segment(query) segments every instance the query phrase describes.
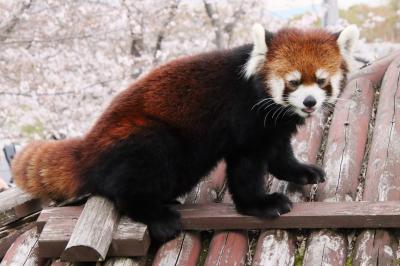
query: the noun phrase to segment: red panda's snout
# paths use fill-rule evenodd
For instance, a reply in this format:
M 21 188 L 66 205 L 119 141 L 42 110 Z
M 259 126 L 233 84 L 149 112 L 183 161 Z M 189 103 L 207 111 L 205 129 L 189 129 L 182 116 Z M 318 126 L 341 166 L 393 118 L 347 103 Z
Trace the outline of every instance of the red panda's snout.
M 264 80 L 266 93 L 270 96 L 275 103 L 289 107 L 294 112 L 303 117 L 307 117 L 317 112 L 327 103 L 334 103 L 338 98 L 345 84 L 347 75 L 353 64 L 353 53 L 354 45 L 359 37 L 359 32 L 356 26 L 349 26 L 337 35 L 322 29 L 303 30 L 290 28 L 281 30 L 275 33 L 270 33 L 264 30 L 260 24 L 253 27 L 253 49 L 249 59 L 244 68 L 245 78 L 257 75 Z

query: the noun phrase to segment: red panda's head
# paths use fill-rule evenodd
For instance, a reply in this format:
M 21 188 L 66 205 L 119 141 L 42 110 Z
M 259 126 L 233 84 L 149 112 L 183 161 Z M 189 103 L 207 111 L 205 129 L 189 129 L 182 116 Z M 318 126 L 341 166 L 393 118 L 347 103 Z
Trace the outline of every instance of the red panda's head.
M 286 106 L 290 106 L 295 112 L 304 117 L 309 116 L 320 108 L 325 103 L 333 103 L 337 98 L 345 82 L 346 76 L 353 63 L 353 47 L 359 36 L 359 32 L 356 26 L 349 26 L 338 34 L 319 29 L 308 30 L 292 29 L 283 29 L 275 33 L 266 32 L 261 25 L 257 24 L 253 28 L 253 49 L 249 59 L 245 66 L 244 72 L 247 79 L 256 74 L 265 84 L 266 91 L 276 103 Z

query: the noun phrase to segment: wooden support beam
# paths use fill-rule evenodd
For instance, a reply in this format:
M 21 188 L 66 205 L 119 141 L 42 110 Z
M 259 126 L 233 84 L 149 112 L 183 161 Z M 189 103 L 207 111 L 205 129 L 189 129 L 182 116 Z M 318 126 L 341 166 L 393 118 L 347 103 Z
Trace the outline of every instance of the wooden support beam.
M 52 258 L 61 256 L 71 236 L 78 219 L 83 209 L 81 206 L 73 206 L 71 207 L 61 207 L 44 209 L 37 220 L 37 225 L 41 233 L 39 240 L 39 253 L 41 257 Z M 110 247 L 107 256 L 125 256 L 129 257 L 136 256 L 143 256 L 147 254 L 147 251 L 150 245 L 150 237 L 146 226 L 140 223 L 134 222 L 127 217 L 122 216 L 113 233 Z
M 119 219 L 119 215 L 112 202 L 104 198 L 95 196 L 88 200 L 76 224 L 66 248 L 62 254 L 60 259 L 67 261 L 103 261 L 105 258 L 112 240 L 114 228 Z
M 0 193 L 0 227 L 4 226 L 21 218 L 41 210 L 42 209 L 41 205 L 41 201 L 37 199 L 33 199 L 30 195 L 15 187 L 16 188 L 11 188 L 7 190 Z
M 292 211 L 276 219 L 260 219 L 249 216 L 245 216 L 238 214 L 232 204 L 214 203 L 216 204 L 202 204 L 182 205 L 177 207 L 181 214 L 183 228 L 188 230 L 229 229 L 264 229 L 307 228 L 396 228 L 400 227 L 400 201 L 389 201 L 385 202 L 317 202 L 295 203 Z

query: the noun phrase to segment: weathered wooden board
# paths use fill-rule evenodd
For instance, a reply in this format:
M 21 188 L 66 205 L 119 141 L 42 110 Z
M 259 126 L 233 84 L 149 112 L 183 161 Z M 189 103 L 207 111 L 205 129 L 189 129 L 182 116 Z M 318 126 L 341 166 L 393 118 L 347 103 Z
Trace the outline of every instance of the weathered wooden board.
M 291 212 L 283 215 L 276 219 L 262 219 L 238 214 L 232 204 L 219 203 L 201 204 L 187 204 L 176 207 L 182 215 L 182 219 L 183 228 L 189 230 L 202 230 L 213 229 L 217 230 L 226 229 L 266 229 L 307 228 L 395 228 L 400 227 L 400 201 L 370 202 L 358 201 L 356 202 L 309 202 L 295 203 Z
M 240 230 L 242 231 L 221 231 L 215 232 L 211 240 L 207 256 L 204 265 L 207 266 L 219 265 L 220 266 L 241 265 L 245 265 L 249 239 L 246 231 Z M 226 191 L 224 196 L 223 203 L 232 203 L 232 200 L 228 191 Z
M 45 225 L 50 218 L 55 219 L 78 219 L 84 207 L 80 206 L 68 206 L 66 207 L 52 207 L 43 209 L 40 214 L 37 220 L 36 219 L 36 223 L 38 230 L 38 232 L 41 233 Z
M 111 258 L 105 261 L 103 265 L 106 266 L 144 266 L 145 264 L 145 260 L 141 258 L 124 258 L 120 257 L 122 258 Z
M 65 249 L 76 224 L 82 209 L 81 207 L 63 207 L 59 208 L 45 209 L 39 217 L 40 225 L 46 223 L 39 239 L 39 252 L 41 257 L 59 257 Z M 113 233 L 110 247 L 106 256 L 142 256 L 146 255 L 150 244 L 150 238 L 146 226 L 142 224 L 134 222 L 127 217 L 123 216 L 120 220 Z
M 24 233 L 29 230 L 33 228 L 35 225 L 34 223 L 30 223 L 25 225 L 24 225 L 14 229 L 15 228 L 13 228 L 7 231 L 9 232 L 4 233 L 4 235 L 0 234 L 0 258 L 3 258 L 8 250 L 17 238 Z
M 399 56 L 400 56 L 400 51 L 397 51 L 374 62 L 370 65 L 355 72 L 348 78 L 348 82 L 349 82 L 354 79 L 363 78 L 365 78 L 369 80 L 373 85 L 374 86 L 378 87 L 380 86 L 385 73 L 388 67 L 392 62 L 395 59 Z
M 1 227 L 33 213 L 41 210 L 41 203 L 39 199 L 34 199 L 28 194 L 24 192 L 18 188 L 14 187 L 0 193 L 0 227 Z
M 154 258 L 153 264 L 154 266 L 159 265 L 196 265 L 201 251 L 201 238 L 199 232 L 183 232 L 179 237 L 166 243 L 159 248 Z M 218 191 L 223 187 L 225 172 L 223 164 L 219 164 L 213 172 L 191 192 L 185 200 L 185 203 L 205 203 L 214 201 L 217 197 Z
M 375 201 L 400 200 L 400 142 L 400 123 L 398 122 L 400 118 L 400 75 L 399 73 L 400 57 L 397 57 L 389 67 L 386 73 L 382 84 L 378 106 L 374 131 L 367 168 L 363 198 L 364 200 Z M 377 230 L 369 230 L 361 233 L 358 237 L 356 243 L 354 260 L 356 264 L 365 265 L 376 265 L 378 261 L 382 265 L 395 264 L 397 245 L 394 239 L 388 232 Z
M 268 265 L 294 265 L 295 259 L 296 243 L 296 239 L 295 235 L 291 232 L 287 230 L 267 230 L 263 231 L 259 237 L 254 256 L 252 265 L 257 265 L 261 266 Z
M 327 175 L 326 181 L 318 186 L 316 197 L 316 201 L 352 201 L 356 200 L 357 190 L 368 134 L 369 121 L 372 113 L 372 108 L 375 91 L 370 81 L 364 78 L 359 78 L 351 81 L 346 87 L 341 97 L 341 99 L 336 105 L 330 128 L 325 152 L 323 165 Z M 347 253 L 347 240 L 345 235 L 334 232 L 328 232 L 322 231 L 311 234 L 307 242 L 303 264 L 306 265 L 316 265 L 320 262 L 331 263 L 345 264 Z M 322 253 L 320 249 L 321 242 L 324 249 Z
M 37 255 L 37 247 L 38 237 L 36 228 L 32 228 L 17 238 L 17 239 L 10 248 L 5 255 L 1 263 L 1 266 L 12 266 L 16 265 L 20 266 L 34 266 L 39 265 L 40 261 Z
M 114 229 L 119 219 L 119 214 L 112 202 L 102 197 L 94 196 L 88 200 L 77 222 L 67 246 L 61 256 L 61 259 L 67 261 L 103 261 L 105 258 L 112 240 Z
M 295 258 L 296 244 L 295 240 L 297 238 L 290 232 L 282 230 L 269 230 L 260 234 L 253 260 L 253 265 L 291 265 Z M 297 135 L 293 138 L 292 143 L 293 149 L 297 158 L 304 162 L 315 164 L 322 139 L 324 123 L 326 119 L 324 114 L 321 113 L 306 122 L 306 125 L 300 129 Z M 270 192 L 278 192 L 286 194 L 292 201 L 297 202 L 305 201 L 309 193 L 310 187 L 308 186 L 305 187 L 296 185 L 283 180 L 273 179 L 270 189 Z M 271 252 L 271 250 L 275 250 L 279 248 L 279 252 Z

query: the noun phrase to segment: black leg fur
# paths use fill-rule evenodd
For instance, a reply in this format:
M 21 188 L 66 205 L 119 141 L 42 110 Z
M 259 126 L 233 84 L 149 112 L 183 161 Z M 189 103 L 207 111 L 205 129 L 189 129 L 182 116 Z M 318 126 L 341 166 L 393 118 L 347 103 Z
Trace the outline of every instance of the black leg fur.
M 266 194 L 264 181 L 265 167 L 263 164 L 263 157 L 254 156 L 227 157 L 227 169 L 228 185 L 237 210 L 243 214 L 256 216 L 262 218 L 274 218 L 290 211 L 292 205 L 289 199 L 285 195 L 277 193 L 270 194 Z
M 287 139 L 276 143 L 274 150 L 274 156 L 272 156 L 268 163 L 270 173 L 274 175 L 276 178 L 289 181 L 300 185 L 313 184 L 320 183 L 325 181 L 325 172 L 319 167 L 314 165 L 306 164 L 299 162 L 295 157 L 289 139 Z

